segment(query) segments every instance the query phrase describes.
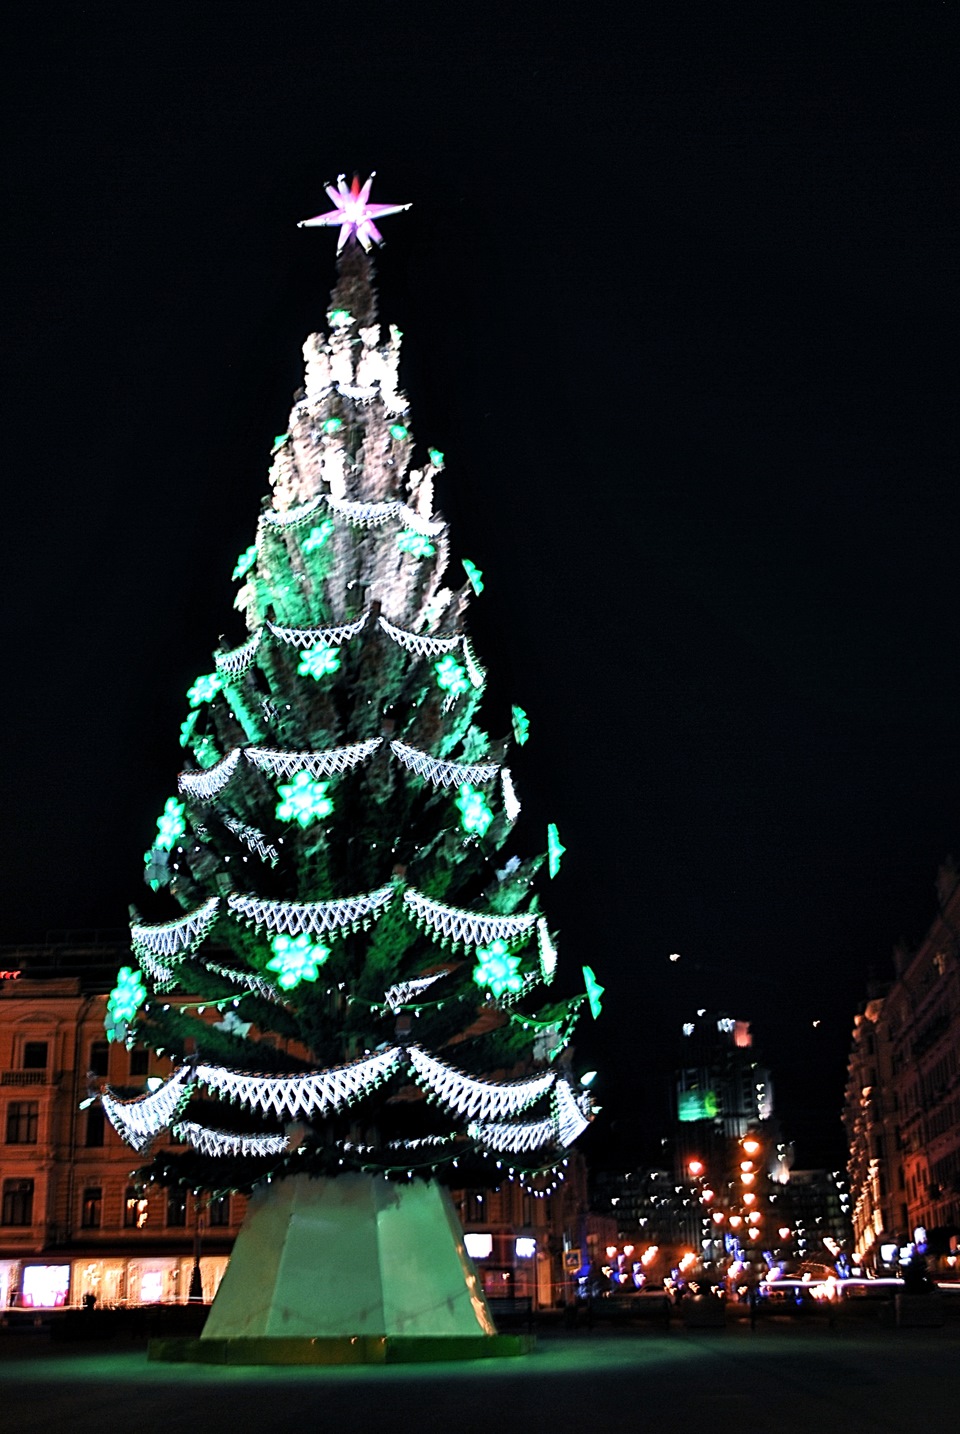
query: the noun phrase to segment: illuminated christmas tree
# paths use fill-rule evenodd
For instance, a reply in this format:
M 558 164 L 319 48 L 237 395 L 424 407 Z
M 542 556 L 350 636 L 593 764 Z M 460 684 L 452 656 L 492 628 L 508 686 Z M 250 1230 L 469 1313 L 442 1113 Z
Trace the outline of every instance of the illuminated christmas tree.
M 405 1276 L 411 1294 L 383 1296 L 402 1310 L 380 1333 L 483 1333 L 488 1320 L 441 1186 L 496 1184 L 510 1177 L 542 1192 L 561 1179 L 566 1150 L 592 1117 L 590 1097 L 570 1071 L 568 1045 L 579 1012 L 598 1006 L 600 988 L 587 967 L 583 994 L 549 1000 L 558 954 L 537 889 L 558 871 L 563 848 L 551 824 L 544 853 L 526 859 L 512 848 L 520 807 L 508 761 L 530 732 L 523 709 L 489 715 L 505 732 L 492 738 L 479 722 L 486 675 L 467 633 L 466 614 L 484 579 L 473 561 L 452 558 L 449 530 L 433 501 L 444 455 L 431 447 L 418 465 L 407 402 L 397 383 L 401 333 L 380 334 L 370 255 L 377 216 L 406 206 L 372 205 L 367 185 L 338 182 L 331 211 L 306 224 L 340 224 L 338 277 L 323 333 L 307 339 L 305 385 L 272 449 L 269 482 L 255 537 L 233 571 L 248 634 L 189 687 L 178 795 L 167 800 L 145 868 L 149 886 L 183 910 L 174 920 L 130 925 L 138 970 L 123 968 L 108 1008 L 108 1035 L 171 1055 L 174 1071 L 161 1088 L 132 1101 L 104 1091 L 106 1114 L 130 1145 L 152 1156 L 148 1177 L 194 1189 L 255 1191 L 250 1210 L 263 1228 L 282 1206 L 288 1226 L 348 1206 L 369 1231 L 388 1207 L 440 1228 L 435 1244 L 418 1232 L 422 1267 L 457 1260 L 459 1291 L 424 1294 L 428 1275 Z M 269 1321 L 240 1328 L 217 1309 L 251 1297 L 239 1284 L 274 1258 L 244 1230 L 210 1321 L 219 1334 L 276 1333 Z M 290 1335 L 359 1334 L 355 1308 L 333 1310 L 328 1289 L 323 1323 L 308 1309 Z M 459 1307 L 452 1323 L 422 1309 L 436 1298 Z

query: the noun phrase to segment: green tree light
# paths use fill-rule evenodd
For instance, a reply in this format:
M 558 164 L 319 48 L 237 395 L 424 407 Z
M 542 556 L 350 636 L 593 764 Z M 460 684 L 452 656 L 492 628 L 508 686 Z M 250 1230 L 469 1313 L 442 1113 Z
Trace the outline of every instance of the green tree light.
M 405 529 L 396 537 L 396 547 L 402 552 L 408 553 L 414 556 L 423 558 L 432 556 L 435 552 L 435 547 L 426 536 L 411 529 Z
M 127 1030 L 147 996 L 141 972 L 128 966 L 119 968 L 116 985 L 108 998 L 105 1025 L 106 1033 L 110 1041 L 119 1041 L 125 1039 Z
M 184 814 L 184 805 L 173 798 L 168 798 L 163 811 L 157 822 L 158 835 L 155 841 L 155 846 L 166 851 L 170 851 L 177 840 L 185 834 L 186 830 Z
M 454 659 L 451 655 L 447 654 L 440 660 L 434 663 L 434 667 L 440 688 L 455 697 L 460 695 L 469 690 L 470 684 L 465 668 Z
M 479 596 L 482 592 L 484 588 L 483 576 L 481 570 L 470 560 L 466 558 L 462 560 L 462 565 L 475 594 Z
M 187 691 L 187 698 L 192 708 L 198 708 L 203 704 L 211 701 L 222 688 L 220 676 L 216 673 L 198 676 L 193 685 Z
M 271 947 L 275 954 L 267 964 L 267 969 L 277 973 L 278 985 L 284 989 L 292 989 L 302 981 L 316 981 L 320 967 L 330 956 L 330 948 L 312 942 L 305 932 L 295 938 L 281 934 L 273 938 Z
M 524 710 L 516 705 L 512 705 L 512 722 L 515 741 L 519 745 L 523 745 L 528 741 L 530 732 L 530 721 Z
M 497 939 L 489 947 L 477 949 L 478 963 L 473 972 L 473 980 L 479 985 L 488 987 L 496 999 L 506 992 L 520 993 L 525 982 L 519 972 L 520 958 L 511 954 L 505 942 Z
M 319 550 L 325 543 L 334 531 L 334 523 L 329 519 L 324 519 L 321 524 L 314 527 L 302 543 L 302 551 L 306 554 Z
M 562 856 L 567 851 L 560 841 L 556 824 L 552 823 L 547 827 L 548 850 L 548 866 L 550 878 L 555 878 L 559 872 Z
M 455 803 L 461 813 L 461 825 L 466 832 L 483 837 L 493 820 L 493 814 L 486 801 L 484 794 L 468 784 L 462 784 L 459 790 L 459 795 Z
M 304 651 L 297 670 L 300 675 L 309 675 L 318 680 L 325 676 L 336 672 L 340 666 L 340 656 L 338 650 L 321 643 Z
M 238 559 L 232 574 L 233 579 L 239 580 L 244 577 L 256 562 L 258 550 L 256 544 L 252 544 L 242 553 Z

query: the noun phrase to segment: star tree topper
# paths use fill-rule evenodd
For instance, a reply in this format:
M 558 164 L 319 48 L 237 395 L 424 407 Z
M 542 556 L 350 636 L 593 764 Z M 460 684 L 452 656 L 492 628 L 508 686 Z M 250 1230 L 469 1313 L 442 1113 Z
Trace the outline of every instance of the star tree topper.
M 334 205 L 334 209 L 299 223 L 297 227 L 308 227 L 340 225 L 337 253 L 341 251 L 349 239 L 354 238 L 366 252 L 370 251 L 372 243 L 380 244 L 384 241 L 373 220 L 408 209 L 410 205 L 371 204 L 368 199 L 375 171 L 362 186 L 356 174 L 348 188 L 343 174 L 338 177 L 336 190 L 331 184 L 324 187 Z

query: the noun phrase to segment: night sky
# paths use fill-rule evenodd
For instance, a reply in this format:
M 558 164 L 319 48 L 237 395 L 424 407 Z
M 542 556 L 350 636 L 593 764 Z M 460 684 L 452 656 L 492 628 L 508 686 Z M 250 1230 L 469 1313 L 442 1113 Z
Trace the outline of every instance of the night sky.
M 492 671 L 488 726 L 505 731 L 511 700 L 529 710 L 534 737 L 514 764 L 531 851 L 552 819 L 569 851 L 546 897 L 570 990 L 588 961 L 608 990 L 603 1019 L 578 1042 L 578 1058 L 601 1067 L 596 1158 L 656 1157 L 683 1023 L 701 1006 L 747 1019 L 774 1074 L 778 1112 L 801 1167 L 842 1160 L 840 1113 L 849 1030 L 869 978 L 889 976 L 894 943 L 919 941 L 934 913 L 936 868 L 960 843 L 956 387 L 956 5 L 927 3 L 668 7 L 648 22 L 602 2 L 565 21 L 556 5 L 278 4 L 56 4 L 21 25 L 6 63 L 3 367 L 6 408 L 2 942 L 42 941 L 50 930 L 122 929 L 132 900 L 154 921 L 176 914 L 141 886 L 141 858 L 178 768 L 185 691 L 219 640 L 243 637 L 230 571 L 253 535 L 273 436 L 284 430 L 306 334 L 321 325 L 334 275 L 334 234 L 294 226 L 327 206 L 322 185 L 340 172 L 378 170 L 373 199 L 415 206 L 382 224 L 381 317 L 405 331 L 403 376 L 418 441 L 448 455 L 438 495 L 459 555 L 473 558 L 488 582 L 470 617 L 478 651 Z

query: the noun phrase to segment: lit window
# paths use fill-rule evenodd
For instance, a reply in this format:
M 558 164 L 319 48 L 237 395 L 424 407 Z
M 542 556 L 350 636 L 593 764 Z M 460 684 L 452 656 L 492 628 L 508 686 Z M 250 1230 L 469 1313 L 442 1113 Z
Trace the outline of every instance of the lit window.
M 493 1248 L 492 1234 L 485 1232 L 469 1232 L 464 1235 L 464 1244 L 467 1252 L 472 1259 L 485 1259 L 491 1256 Z

